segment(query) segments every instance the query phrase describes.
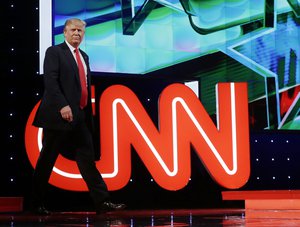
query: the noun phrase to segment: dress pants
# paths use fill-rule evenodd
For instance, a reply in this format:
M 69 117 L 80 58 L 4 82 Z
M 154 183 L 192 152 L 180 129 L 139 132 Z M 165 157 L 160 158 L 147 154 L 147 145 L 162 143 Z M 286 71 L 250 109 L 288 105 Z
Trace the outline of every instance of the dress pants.
M 106 200 L 109 198 L 109 193 L 101 175 L 96 167 L 95 162 L 94 146 L 91 133 L 84 120 L 84 111 L 81 110 L 81 114 L 83 115 L 83 119 L 79 120 L 74 126 L 72 130 L 63 130 L 43 129 L 43 146 L 38 160 L 35 169 L 33 176 L 32 205 L 35 206 L 42 206 L 43 204 L 49 179 L 56 160 L 59 154 L 61 149 L 67 149 L 66 144 L 72 143 L 69 147 L 71 150 L 67 152 L 73 152 L 73 154 L 81 174 L 89 190 L 92 199 L 96 207 L 101 205 Z

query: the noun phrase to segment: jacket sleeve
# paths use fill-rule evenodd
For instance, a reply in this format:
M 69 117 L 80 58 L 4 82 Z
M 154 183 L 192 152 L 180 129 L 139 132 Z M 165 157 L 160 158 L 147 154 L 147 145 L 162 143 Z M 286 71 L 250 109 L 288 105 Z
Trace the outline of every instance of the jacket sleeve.
M 61 88 L 59 74 L 60 76 L 60 70 L 59 72 L 60 64 L 60 60 L 58 52 L 57 47 L 49 47 L 46 52 L 45 56 L 44 65 L 44 81 L 45 91 L 52 101 L 54 106 L 58 107 L 60 111 L 60 109 L 68 105 L 68 103 L 63 93 Z

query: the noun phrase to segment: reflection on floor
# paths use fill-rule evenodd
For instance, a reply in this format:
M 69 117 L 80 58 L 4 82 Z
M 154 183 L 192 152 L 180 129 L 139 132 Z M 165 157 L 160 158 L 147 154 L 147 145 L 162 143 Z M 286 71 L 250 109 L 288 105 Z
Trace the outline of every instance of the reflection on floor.
M 98 215 L 92 212 L 60 212 L 54 213 L 48 216 L 43 216 L 33 215 L 29 213 L 4 213 L 0 214 L 0 226 L 79 226 L 114 227 L 139 227 L 156 226 L 164 227 L 207 226 L 211 227 L 220 226 L 255 226 L 259 227 L 268 226 L 300 226 L 300 217 L 292 219 L 288 218 L 246 218 L 244 209 L 194 209 L 192 210 L 182 209 L 176 210 L 129 210 Z M 281 211 L 273 211 L 277 213 Z

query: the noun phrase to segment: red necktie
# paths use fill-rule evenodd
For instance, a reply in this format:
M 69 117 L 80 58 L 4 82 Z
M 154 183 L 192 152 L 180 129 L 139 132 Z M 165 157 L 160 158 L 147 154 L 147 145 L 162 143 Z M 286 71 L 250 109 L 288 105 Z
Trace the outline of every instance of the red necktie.
M 86 76 L 83 64 L 81 60 L 80 54 L 78 49 L 75 49 L 75 53 L 78 67 L 79 71 L 80 80 L 81 84 L 81 93 L 80 108 L 84 109 L 83 108 L 87 105 L 87 100 L 88 96 L 87 87 Z

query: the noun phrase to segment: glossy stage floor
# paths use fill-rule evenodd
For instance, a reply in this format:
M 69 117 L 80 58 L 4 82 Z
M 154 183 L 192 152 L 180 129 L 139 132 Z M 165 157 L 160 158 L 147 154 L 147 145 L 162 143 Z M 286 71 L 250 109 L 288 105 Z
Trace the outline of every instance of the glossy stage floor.
M 19 213 L 0 213 L 0 226 L 67 226 L 83 226 L 87 227 L 91 226 L 102 227 L 151 227 L 156 226 L 164 227 L 207 226 L 211 227 L 220 226 L 255 226 L 259 227 L 270 226 L 279 226 L 283 227 L 290 226 L 300 226 L 300 218 L 288 218 L 277 216 L 274 218 L 265 217 L 253 218 L 246 218 L 244 209 L 178 209 L 174 210 L 127 210 L 116 212 L 112 212 L 105 214 L 97 215 L 93 212 L 55 212 L 48 216 L 33 215 L 25 212 Z M 273 211 L 277 213 L 281 211 Z

